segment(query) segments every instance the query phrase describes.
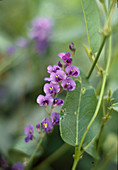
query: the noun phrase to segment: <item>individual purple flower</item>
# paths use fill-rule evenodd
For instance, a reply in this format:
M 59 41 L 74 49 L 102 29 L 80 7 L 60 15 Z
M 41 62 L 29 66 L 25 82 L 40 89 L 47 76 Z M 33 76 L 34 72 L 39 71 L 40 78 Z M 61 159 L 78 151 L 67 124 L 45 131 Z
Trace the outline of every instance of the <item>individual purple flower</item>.
M 54 72 L 55 74 L 56 72 L 56 71 L 61 69 L 59 66 L 55 65 L 51 66 L 50 64 L 47 68 L 47 72 L 50 73 Z
M 59 60 L 58 62 L 58 66 L 61 67 L 63 66 Z
M 6 52 L 11 55 L 13 55 L 16 51 L 16 47 L 14 45 L 10 45 L 7 49 L 7 51 Z
M 73 91 L 75 89 L 76 85 L 76 84 L 72 78 L 68 77 L 68 78 L 62 81 L 61 86 L 64 87 L 62 88 L 66 90 Z
M 50 133 L 52 131 L 53 127 L 53 125 L 50 119 L 46 118 L 44 118 L 41 123 L 41 125 L 44 131 L 47 133 L 49 132 Z
M 32 125 L 27 125 L 29 126 L 26 126 L 24 131 L 25 135 L 27 135 L 26 139 L 25 137 L 25 142 L 29 142 L 29 140 L 32 140 L 34 135 L 34 127 Z
M 8 167 L 8 164 L 6 162 L 4 157 L 2 156 L 1 155 L 0 162 L 0 167 L 1 167 L 5 169 L 9 168 Z
M 60 90 L 60 88 L 58 84 L 48 83 L 47 82 L 44 86 L 44 92 L 45 92 L 47 96 L 58 93 Z
M 39 133 L 40 131 L 40 125 L 41 124 L 37 123 L 36 128 Z
M 60 113 L 54 112 L 50 115 L 52 116 L 50 117 L 52 121 L 53 125 L 55 125 L 53 124 L 59 125 L 59 117 Z
M 66 65 L 71 65 L 72 63 L 72 58 L 69 57 L 71 57 L 71 53 L 67 52 L 65 53 L 59 53 L 58 55 L 63 61 Z
M 52 96 L 47 96 L 39 95 L 37 98 L 37 103 L 41 106 L 43 106 L 52 105 L 53 101 L 53 100 Z
M 75 53 L 75 49 L 76 50 L 74 46 L 74 43 L 72 41 L 70 45 L 69 43 L 69 49 Z
M 72 64 L 72 58 L 71 58 L 67 56 L 63 56 L 62 59 L 63 61 L 67 66 Z
M 79 69 L 77 67 L 73 66 L 67 66 L 66 69 L 67 74 L 70 76 L 77 77 L 80 73 Z
M 24 167 L 22 163 L 20 162 L 18 162 L 12 166 L 12 170 L 24 170 Z
M 28 46 L 28 41 L 23 37 L 19 37 L 16 42 L 16 45 L 21 48 L 24 48 Z
M 56 84 L 62 80 L 66 79 L 67 76 L 66 75 L 64 71 L 62 70 L 57 70 L 57 72 L 55 73 L 52 72 L 50 76 L 51 82 L 54 84 Z
M 54 106 L 58 105 L 56 106 L 62 106 L 64 102 L 63 100 L 58 98 L 54 98 L 53 105 Z

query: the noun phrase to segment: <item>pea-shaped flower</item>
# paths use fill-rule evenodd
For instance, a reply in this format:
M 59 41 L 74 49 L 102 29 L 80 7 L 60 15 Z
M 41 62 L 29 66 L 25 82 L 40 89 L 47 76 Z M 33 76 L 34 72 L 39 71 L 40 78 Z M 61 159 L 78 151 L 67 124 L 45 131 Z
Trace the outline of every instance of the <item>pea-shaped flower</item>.
M 39 95 L 37 98 L 37 103 L 41 106 L 43 106 L 52 105 L 53 101 L 53 100 L 52 96 L 47 96 Z
M 66 66 L 73 64 L 72 63 L 72 58 L 69 57 L 71 57 L 71 53 L 67 52 L 65 53 L 59 53 L 58 56 L 62 59 Z
M 58 84 L 48 83 L 47 82 L 44 86 L 44 92 L 45 92 L 47 96 L 58 93 L 60 90 L 60 88 Z M 55 74 L 55 73 L 54 72 L 54 74 Z
M 50 64 L 47 68 L 47 72 L 50 73 L 54 72 L 55 74 L 56 72 L 56 71 L 61 69 L 59 66 L 55 65 L 51 66 Z
M 73 66 L 67 66 L 66 69 L 67 74 L 70 76 L 77 77 L 80 73 L 79 69 L 77 67 Z
M 66 90 L 73 91 L 75 89 L 76 85 L 76 84 L 72 78 L 68 77 L 67 79 L 62 81 L 61 85 L 65 91 Z
M 59 117 L 60 113 L 54 112 L 50 115 L 52 116 L 50 117 L 52 121 L 53 125 L 55 125 L 53 124 L 59 125 Z
M 58 98 L 54 98 L 53 103 L 54 106 L 58 105 L 56 106 L 62 106 L 64 102 L 63 100 Z
M 56 84 L 61 81 L 65 79 L 66 79 L 67 76 L 66 75 L 64 71 L 62 70 L 57 70 L 57 72 L 55 73 L 51 73 L 50 78 L 52 83 L 55 84 Z
M 41 126 L 46 133 L 50 133 L 52 131 L 53 127 L 53 125 L 50 119 L 46 118 L 44 118 L 41 123 Z
M 32 125 L 27 125 L 29 126 L 26 126 L 24 131 L 25 135 L 27 135 L 26 139 L 25 137 L 25 142 L 29 142 L 29 140 L 32 140 L 34 135 L 34 127 Z

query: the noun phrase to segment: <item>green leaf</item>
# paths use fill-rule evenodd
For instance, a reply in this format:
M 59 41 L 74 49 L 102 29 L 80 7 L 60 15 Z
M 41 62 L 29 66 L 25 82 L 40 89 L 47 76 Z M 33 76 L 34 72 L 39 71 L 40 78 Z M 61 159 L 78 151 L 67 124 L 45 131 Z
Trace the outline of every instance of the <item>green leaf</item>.
M 60 115 L 60 131 L 62 139 L 67 143 L 73 146 L 79 145 L 79 144 L 86 129 L 94 113 L 96 107 L 97 101 L 94 90 L 92 87 L 87 89 L 88 88 L 84 88 L 84 92 L 80 81 L 76 80 L 76 89 L 73 91 L 69 91 L 67 94 L 66 99 L 62 108 Z M 99 131 L 100 123 L 98 118 L 96 118 L 93 124 L 89 130 L 84 141 L 83 146 L 84 147 L 89 144 Z
M 118 112 L 118 89 L 116 89 L 113 93 L 112 97 L 113 101 L 112 99 L 110 106 L 111 104 L 110 109 L 111 107 L 114 111 Z
M 91 49 L 93 53 L 97 52 L 100 46 L 100 36 L 98 31 L 99 31 L 100 26 L 100 22 L 99 13 L 96 2 L 95 0 L 81 0 L 82 9 L 83 9 L 84 16 L 86 27 L 87 34 L 90 51 Z
M 96 138 L 94 138 L 87 146 L 82 149 L 86 150 L 84 151 L 96 159 L 99 159 L 99 156 L 96 149 L 97 143 Z

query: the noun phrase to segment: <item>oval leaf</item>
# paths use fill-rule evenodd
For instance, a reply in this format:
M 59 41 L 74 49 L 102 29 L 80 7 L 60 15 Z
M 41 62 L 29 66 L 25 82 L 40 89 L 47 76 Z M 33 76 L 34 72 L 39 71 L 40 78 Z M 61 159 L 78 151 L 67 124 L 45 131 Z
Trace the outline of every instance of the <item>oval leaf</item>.
M 73 91 L 69 91 L 68 93 L 60 114 L 60 131 L 62 139 L 67 143 L 73 146 L 78 146 L 86 129 L 94 113 L 96 107 L 97 101 L 97 97 L 96 99 L 95 93 L 93 88 L 84 89 L 84 92 L 83 90 L 83 86 L 81 89 L 81 81 L 80 83 L 77 79 L 76 82 L 76 89 Z M 89 144 L 99 131 L 100 125 L 99 119 L 97 117 L 96 119 L 91 127 L 88 132 L 84 141 L 83 146 L 84 147 Z

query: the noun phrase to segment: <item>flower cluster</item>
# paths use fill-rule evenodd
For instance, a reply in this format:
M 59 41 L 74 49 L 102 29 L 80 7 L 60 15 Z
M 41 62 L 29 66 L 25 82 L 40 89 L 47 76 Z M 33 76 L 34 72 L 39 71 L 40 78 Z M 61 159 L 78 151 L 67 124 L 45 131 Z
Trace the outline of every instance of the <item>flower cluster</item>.
M 49 38 L 51 34 L 52 30 L 52 25 L 53 25 L 51 20 L 47 18 L 35 18 L 32 22 L 32 23 L 29 35 L 30 35 L 31 39 L 33 39 L 34 40 L 36 45 L 36 49 L 38 53 L 43 53 L 45 52 L 49 45 Z
M 41 17 L 39 18 L 35 18 L 31 21 L 31 25 L 28 31 L 28 36 L 27 38 L 23 37 L 17 37 L 17 38 L 14 43 L 14 44 L 8 46 L 8 47 L 6 51 L 7 54 L 12 55 L 16 53 L 18 49 L 23 49 L 28 48 L 26 47 L 32 48 L 32 42 L 34 42 L 33 44 L 36 52 L 39 54 L 44 54 L 47 50 L 47 49 L 50 45 L 50 36 L 52 33 L 52 31 L 53 23 L 51 19 L 44 17 L 46 18 Z
M 41 131 L 48 133 L 52 132 L 53 126 L 55 125 L 59 125 L 59 113 L 55 112 L 52 112 L 53 108 L 54 108 L 57 106 L 62 106 L 64 102 L 62 99 L 56 97 L 57 94 L 62 92 L 64 90 L 72 91 L 75 89 L 76 85 L 75 80 L 74 82 L 73 78 L 79 76 L 80 72 L 78 68 L 76 66 L 72 66 L 72 59 L 70 51 L 65 53 L 59 53 L 58 56 L 59 56 L 63 63 L 61 63 L 61 61 L 58 61 L 58 65 L 52 65 L 54 66 L 49 65 L 47 68 L 47 71 L 50 75 L 50 77 L 46 77 L 44 80 L 49 82 L 44 85 L 44 89 L 45 95 L 41 95 L 41 93 L 37 98 L 37 102 L 40 106 L 44 106 L 48 114 L 48 118 L 44 118 L 41 123 L 40 125 L 39 122 L 36 126 L 37 131 L 41 134 Z M 29 142 L 28 141 L 33 139 L 34 134 L 34 130 L 32 125 L 28 125 L 25 129 L 25 134 L 28 136 L 25 138 L 25 142 Z M 71 45 L 69 45 L 69 47 L 72 52 L 75 51 L 74 44 L 73 42 L 71 47 Z M 47 106 L 48 106 L 51 105 L 51 109 L 52 110 L 48 111 Z M 38 34 L 39 33 L 35 33 L 37 34 L 34 34 L 37 38 Z

